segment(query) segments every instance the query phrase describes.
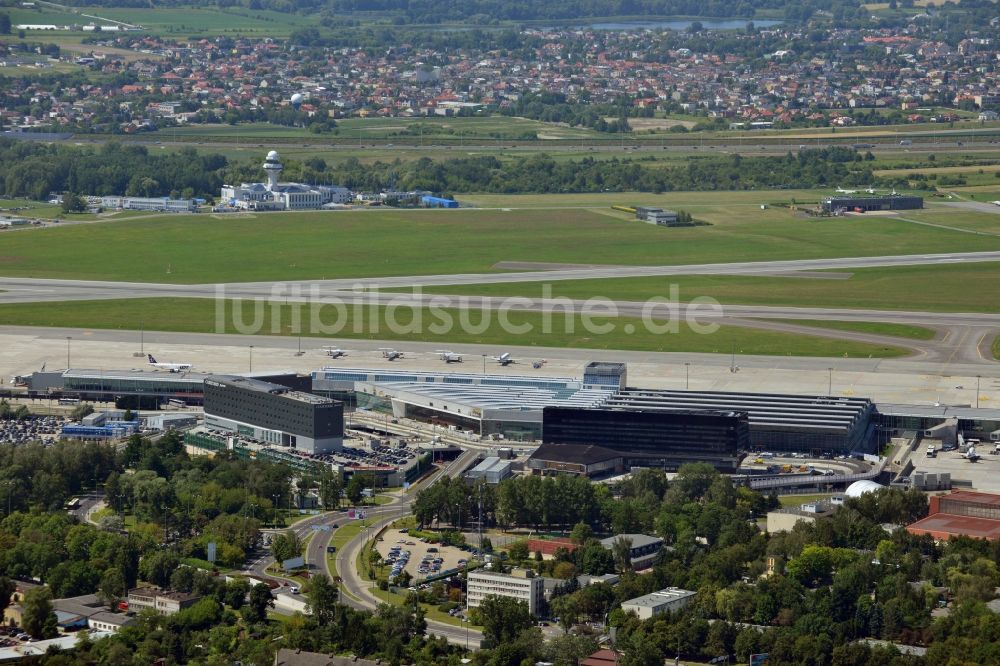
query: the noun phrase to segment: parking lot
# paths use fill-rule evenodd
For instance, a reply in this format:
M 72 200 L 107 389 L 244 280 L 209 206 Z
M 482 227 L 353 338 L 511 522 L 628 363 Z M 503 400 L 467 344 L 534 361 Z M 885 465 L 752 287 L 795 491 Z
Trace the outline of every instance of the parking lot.
M 22 420 L 0 420 L 0 443 L 6 443 L 23 444 L 35 441 L 52 442 L 58 438 L 62 425 L 66 422 L 65 418 L 53 416 L 37 416 Z
M 431 544 L 421 541 L 398 529 L 389 529 L 384 532 L 381 540 L 376 547 L 386 565 L 388 575 L 392 578 L 395 572 L 406 571 L 417 581 L 440 572 L 458 568 L 471 557 L 471 553 L 456 547 Z

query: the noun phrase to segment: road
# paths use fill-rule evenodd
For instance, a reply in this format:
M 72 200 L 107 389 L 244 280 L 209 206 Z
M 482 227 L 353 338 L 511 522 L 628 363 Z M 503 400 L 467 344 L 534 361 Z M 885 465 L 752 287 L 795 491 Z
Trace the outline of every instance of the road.
M 372 583 L 364 578 L 357 570 L 355 563 L 365 544 L 365 534 L 363 530 L 359 535 L 341 548 L 336 557 L 337 570 L 342 579 L 343 601 L 356 608 L 370 610 L 375 608 L 380 601 L 372 592 Z M 454 644 L 478 646 L 482 639 L 481 633 L 470 629 L 468 626 L 462 627 L 427 619 L 427 633 L 442 637 Z M 412 491 L 409 495 L 402 496 L 394 503 L 380 506 L 369 514 L 377 516 L 367 533 L 376 534 L 380 529 L 408 513 L 413 495 Z M 445 468 L 424 482 L 431 485 L 444 476 L 457 477 L 466 469 L 479 454 L 475 451 L 466 451 Z M 324 547 L 332 539 L 332 534 L 323 537 Z M 318 534 L 314 541 L 320 539 Z

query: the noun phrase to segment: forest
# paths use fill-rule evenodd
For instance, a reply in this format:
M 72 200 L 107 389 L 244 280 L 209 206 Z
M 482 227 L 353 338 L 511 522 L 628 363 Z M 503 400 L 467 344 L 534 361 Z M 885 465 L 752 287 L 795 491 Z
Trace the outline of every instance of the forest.
M 563 580 L 549 599 L 549 609 L 566 632 L 582 623 L 607 621 L 616 628 L 622 666 L 658 666 L 674 658 L 705 660 L 735 654 L 736 663 L 747 663 L 751 653 L 770 653 L 771 665 L 853 666 L 947 664 L 957 666 L 1000 663 L 1000 617 L 986 606 L 999 580 L 1000 544 L 959 538 L 940 545 L 897 528 L 927 514 L 927 499 L 921 492 L 886 489 L 849 500 L 829 520 L 798 524 L 791 532 L 767 535 L 754 523 L 778 501 L 738 487 L 707 465 L 687 465 L 669 482 L 661 471 L 644 470 L 612 489 L 579 479 L 530 477 L 507 480 L 495 488 L 444 484 L 420 493 L 414 511 L 425 525 L 445 528 L 468 521 L 482 500 L 487 523 L 505 529 L 566 530 L 576 548 L 560 548 L 550 560 L 530 552 L 524 540 L 507 547 L 508 562 Z M 517 624 L 517 614 L 508 608 L 501 642 L 474 656 L 482 666 L 528 663 L 543 657 L 538 628 Z M 609 552 L 596 541 L 597 534 L 652 533 L 667 543 L 651 572 L 633 574 L 620 539 Z M 620 602 L 668 587 L 697 591 L 696 598 L 682 611 L 641 620 L 618 609 Z M 618 573 L 619 584 L 595 583 L 581 588 L 575 577 L 579 574 Z M 903 656 L 895 644 L 927 647 L 927 657 Z
M 628 191 L 650 192 L 761 189 L 804 189 L 842 185 L 868 186 L 879 181 L 871 174 L 870 154 L 863 155 L 848 147 L 804 150 L 779 157 L 742 157 L 738 155 L 692 159 L 682 166 L 662 167 L 650 157 L 557 161 L 544 154 L 502 160 L 491 156 L 446 159 L 364 163 L 353 157 L 330 164 L 318 156 L 302 162 L 287 160 L 283 177 L 291 181 L 321 184 L 338 184 L 359 191 L 379 192 L 387 188 L 454 194 L 477 192 L 514 193 L 546 193 Z M 151 153 L 143 146 L 129 146 L 110 142 L 96 149 L 0 139 L 0 195 L 45 200 L 52 193 L 216 198 L 223 183 L 255 182 L 263 179 L 258 160 L 231 161 L 219 154 L 200 154 L 191 147 L 168 153 Z

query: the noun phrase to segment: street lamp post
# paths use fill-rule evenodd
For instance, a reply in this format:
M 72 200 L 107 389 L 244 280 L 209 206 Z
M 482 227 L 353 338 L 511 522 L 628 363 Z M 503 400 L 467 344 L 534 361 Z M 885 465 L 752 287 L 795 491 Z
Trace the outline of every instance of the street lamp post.
M 71 343 L 72 337 L 68 336 L 66 337 L 67 343 L 67 370 L 69 370 L 71 366 Z
M 976 396 L 976 408 L 978 409 L 980 405 L 980 395 L 981 375 L 977 375 Z
M 253 351 L 254 346 L 253 345 L 249 345 L 249 372 L 252 373 L 252 369 Z
M 828 367 L 828 395 L 832 395 L 832 373 L 833 369 L 832 367 Z
M 688 391 L 690 387 L 689 380 L 689 373 L 690 363 L 686 361 L 685 366 L 686 391 L 687 389 Z

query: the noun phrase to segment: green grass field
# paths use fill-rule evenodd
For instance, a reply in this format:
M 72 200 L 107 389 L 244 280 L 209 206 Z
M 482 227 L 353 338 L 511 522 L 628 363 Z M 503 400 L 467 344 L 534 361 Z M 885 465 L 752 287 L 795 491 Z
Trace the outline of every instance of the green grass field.
M 785 320 L 772 320 L 767 321 L 781 322 L 818 328 L 865 333 L 904 338 L 914 340 L 931 340 L 936 334 L 934 330 L 923 327 L 911 325 L 878 322 L 808 320 L 789 319 Z
M 75 11 L 54 9 L 42 6 L 33 9 L 14 7 L 7 10 L 13 24 L 33 24 L 80 25 L 119 22 L 141 26 L 147 32 L 160 35 L 202 36 L 217 35 L 254 35 L 281 38 L 300 28 L 315 26 L 309 16 L 263 10 L 255 10 L 232 7 L 228 8 L 174 7 L 164 8 L 82 7 Z M 49 39 L 52 33 L 48 31 L 29 30 L 27 34 L 28 39 Z
M 908 353 L 900 348 L 723 325 L 712 333 L 700 333 L 683 323 L 676 332 L 665 333 L 652 330 L 637 318 L 592 317 L 589 325 L 579 316 L 567 317 L 561 313 L 553 313 L 547 326 L 541 312 L 508 312 L 506 321 L 516 329 L 505 325 L 500 312 L 493 312 L 486 320 L 481 312 L 400 308 L 392 312 L 380 307 L 375 314 L 363 306 L 358 319 L 353 306 L 339 312 L 331 305 L 313 310 L 302 308 L 302 319 L 309 335 L 322 335 L 340 338 L 465 343 L 591 349 L 611 349 L 668 352 L 736 353 L 758 355 L 850 357 L 897 357 Z M 292 306 L 261 307 L 261 319 L 256 321 L 252 303 L 243 303 L 236 318 L 233 304 L 205 299 L 177 299 L 165 298 L 11 304 L 0 306 L 0 323 L 11 325 L 133 330 L 143 326 L 145 330 L 211 333 L 249 332 L 247 326 L 259 321 L 254 331 L 263 334 L 292 334 Z M 220 312 L 225 331 L 215 327 Z M 323 329 L 312 325 L 315 321 L 327 328 Z
M 749 195 L 698 193 L 669 196 L 619 194 L 603 201 L 660 203 L 685 209 L 712 226 L 669 229 L 638 222 L 610 208 L 585 209 L 563 208 L 527 210 L 380 210 L 216 216 L 207 215 L 164 216 L 32 230 L 8 235 L 0 252 L 0 275 L 16 276 L 187 283 L 356 277 L 493 271 L 497 261 L 635 265 L 680 264 L 1000 249 L 1000 239 L 916 224 L 888 217 L 806 219 L 784 208 L 761 210 Z M 773 284 L 816 289 L 800 280 L 776 279 Z M 596 198 L 581 197 L 581 206 L 596 205 Z
M 744 304 L 833 308 L 842 307 L 893 310 L 916 310 L 950 312 L 996 312 L 1000 297 L 1000 263 L 978 263 L 884 268 L 853 269 L 850 279 L 836 280 L 784 277 L 737 276 L 689 276 L 560 281 L 550 283 L 552 296 L 582 299 L 598 296 L 619 300 L 643 301 L 654 296 L 669 296 L 671 285 L 677 285 L 681 302 L 700 296 L 708 296 L 727 304 Z M 424 292 L 435 293 L 541 297 L 544 282 L 528 283 L 456 286 L 424 288 Z

